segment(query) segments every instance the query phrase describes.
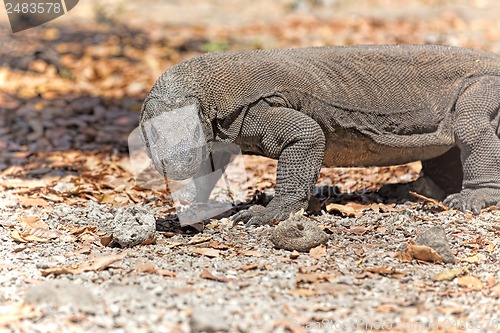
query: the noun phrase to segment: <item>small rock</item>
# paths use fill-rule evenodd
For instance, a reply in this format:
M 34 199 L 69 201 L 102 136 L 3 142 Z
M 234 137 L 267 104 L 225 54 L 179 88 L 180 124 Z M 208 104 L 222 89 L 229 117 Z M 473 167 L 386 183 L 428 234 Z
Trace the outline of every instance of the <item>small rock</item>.
M 298 253 L 295 249 L 294 251 L 290 253 L 290 259 L 296 259 L 300 256 L 299 251 Z
M 455 257 L 451 252 L 444 228 L 441 226 L 437 226 L 429 229 L 416 237 L 415 242 L 418 245 L 422 245 L 430 247 L 436 251 L 442 259 L 444 263 L 455 263 Z
M 47 306 L 69 312 L 78 312 L 80 311 L 93 314 L 99 312 L 98 310 L 102 307 L 102 303 L 88 288 L 63 280 L 50 280 L 39 284 L 28 289 L 25 294 L 25 302 L 40 306 Z
M 199 307 L 193 309 L 189 322 L 192 332 L 200 333 L 227 332 L 229 331 L 229 326 L 226 319 L 222 314 L 220 310 Z
M 146 209 L 134 206 L 132 207 L 125 207 L 117 209 L 116 214 L 112 222 L 110 223 L 109 228 L 113 236 L 113 242 L 118 244 L 123 247 L 131 247 L 142 243 L 154 237 L 156 229 L 156 221 L 153 215 L 149 213 Z
M 278 248 L 292 251 L 307 252 L 312 248 L 325 243 L 328 241 L 328 236 L 322 229 L 318 227 L 316 223 L 303 215 L 297 214 L 280 223 L 272 232 L 271 237 L 271 242 Z

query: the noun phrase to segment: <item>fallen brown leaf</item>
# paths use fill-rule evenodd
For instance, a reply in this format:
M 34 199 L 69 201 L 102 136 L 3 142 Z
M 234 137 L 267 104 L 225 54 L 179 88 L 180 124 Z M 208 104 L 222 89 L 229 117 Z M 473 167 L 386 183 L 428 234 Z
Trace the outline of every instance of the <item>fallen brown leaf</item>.
M 470 263 L 478 264 L 481 261 L 476 253 L 475 255 L 460 259 L 460 261 Z
M 157 269 L 156 272 L 159 275 L 166 277 L 176 277 L 176 273 L 175 272 L 163 269 Z
M 400 260 L 403 262 L 411 262 L 413 259 L 413 257 L 411 253 L 407 250 L 404 252 L 398 252 L 395 254 L 395 258 Z
M 194 245 L 206 242 L 211 240 L 213 238 L 210 236 L 195 236 L 185 245 Z
M 354 217 L 360 217 L 363 215 L 363 211 L 368 208 L 371 208 L 368 206 L 366 206 L 354 203 L 349 203 L 344 205 L 340 204 L 331 203 L 326 206 L 327 211 L 330 213 L 334 211 L 336 211 L 340 212 L 343 216 Z
M 43 180 L 35 179 L 27 179 L 13 178 L 11 179 L 0 179 L 0 186 L 3 186 L 7 188 L 25 188 L 32 189 L 43 188 L 47 186 L 47 185 Z
M 150 261 L 146 261 L 139 259 L 136 262 L 135 266 L 135 270 L 141 273 L 156 273 L 156 269 L 154 263 Z
M 371 228 L 369 228 L 362 226 L 351 226 L 348 230 L 348 232 L 361 236 L 365 234 L 367 232 L 371 230 Z
M 237 268 L 235 269 L 238 270 L 247 271 L 256 269 L 260 266 L 258 265 L 260 264 L 254 263 L 250 264 L 247 264 Z
M 467 274 L 468 275 L 461 276 L 458 278 L 458 282 L 457 282 L 459 286 L 468 288 L 477 291 L 479 291 L 483 289 L 483 285 L 482 281 L 478 278 L 474 276 Z
M 155 244 L 156 242 L 156 236 L 155 238 L 154 236 L 150 238 L 143 241 L 140 245 L 148 245 Z
M 377 312 L 382 313 L 396 313 L 398 312 L 400 307 L 394 304 L 385 304 L 378 306 L 376 309 Z
M 322 244 L 318 246 L 310 249 L 309 254 L 313 259 L 319 259 L 327 255 L 326 246 L 323 244 Z
M 444 280 L 450 281 L 457 277 L 458 276 L 466 272 L 467 272 L 468 268 L 467 267 L 463 267 L 463 268 L 456 269 L 443 271 L 443 272 L 434 275 L 430 278 L 434 281 L 446 281 Z
M 73 274 L 79 274 L 83 272 L 94 271 L 101 271 L 109 267 L 113 263 L 117 261 L 121 260 L 128 254 L 125 252 L 121 252 L 123 253 L 112 255 L 96 257 L 91 263 L 84 263 L 79 265 L 75 267 L 70 267 L 66 266 L 50 268 L 45 269 L 41 270 L 41 275 L 44 276 L 52 275 Z
M 261 252 L 256 250 L 243 250 L 238 252 L 239 256 L 240 255 L 252 257 L 259 257 L 259 258 L 264 256 L 265 255 Z
M 41 198 L 32 198 L 19 196 L 18 198 L 20 204 L 26 207 L 30 207 L 37 206 L 44 207 L 49 205 L 49 203 L 45 200 Z
M 299 288 L 292 290 L 288 291 L 288 294 L 293 296 L 306 297 L 312 297 L 316 295 L 318 293 L 314 290 L 303 288 Z
M 218 277 L 209 272 L 208 270 L 204 269 L 200 275 L 201 278 L 215 281 L 220 282 L 227 282 L 231 281 L 230 279 L 221 277 Z
M 464 310 L 464 309 L 460 307 L 438 307 L 438 311 L 443 314 L 448 315 L 455 315 L 460 314 L 465 311 Z
M 38 242 L 42 243 L 47 242 L 51 239 L 47 238 L 39 237 L 32 235 L 28 235 L 30 234 L 25 235 L 21 234 L 18 229 L 13 229 L 11 232 L 10 237 L 15 240 L 15 241 L 24 243 L 31 242 Z
M 96 257 L 93 261 L 92 263 L 87 263 L 78 266 L 81 271 L 81 272 L 94 271 L 101 271 L 109 267 L 113 263 L 121 260 L 127 256 L 127 252 L 122 252 L 122 253 L 111 255 Z
M 389 267 L 367 267 L 369 268 L 364 268 L 364 271 L 381 275 L 387 275 L 398 278 L 404 277 L 405 273 L 400 272 L 393 268 Z
M 215 249 L 211 248 L 193 248 L 195 249 L 191 249 L 190 252 L 201 255 L 206 256 L 211 258 L 218 257 L 220 254 L 220 250 Z
M 231 248 L 231 246 L 227 244 L 213 240 L 210 240 L 209 245 L 209 247 L 220 250 L 226 250 L 230 248 Z
M 112 244 L 113 236 L 112 234 L 110 235 L 105 235 L 101 237 L 100 238 L 99 240 L 101 245 L 106 246 L 111 246 Z
M 295 279 L 297 283 L 315 283 L 319 281 L 329 281 L 332 277 L 329 273 L 324 272 L 320 272 L 316 273 L 297 273 Z
M 2 304 L 2 310 L 0 313 L 0 328 L 4 328 L 10 324 L 20 320 L 33 318 L 38 317 L 41 315 L 40 313 L 33 305 L 21 303 L 15 304 Z
M 408 250 L 411 255 L 414 259 L 416 259 L 424 261 L 438 263 L 442 263 L 442 260 L 438 253 L 433 249 L 431 247 L 419 245 L 415 245 L 413 241 L 408 242 Z

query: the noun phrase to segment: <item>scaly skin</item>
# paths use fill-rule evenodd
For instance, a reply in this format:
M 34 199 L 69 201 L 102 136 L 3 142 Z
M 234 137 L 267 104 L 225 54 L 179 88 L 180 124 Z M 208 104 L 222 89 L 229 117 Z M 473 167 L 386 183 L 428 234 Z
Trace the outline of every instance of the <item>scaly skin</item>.
M 449 195 L 444 202 L 451 207 L 478 213 L 482 208 L 500 202 L 500 113 L 500 55 L 460 48 L 426 45 L 363 46 L 354 47 L 333 47 L 277 50 L 237 51 L 209 53 L 173 66 L 158 79 L 145 102 L 141 116 L 142 124 L 163 113 L 189 104 L 196 105 L 203 132 L 209 140 L 236 143 L 245 152 L 278 159 L 276 195 L 267 207 L 256 207 L 240 212 L 233 217 L 235 223 L 242 222 L 248 225 L 258 225 L 288 218 L 289 214 L 306 207 L 321 166 L 382 166 L 422 160 L 424 172 Z M 186 171 L 186 163 L 163 161 L 175 175 L 192 175 L 198 171 L 196 165 Z M 174 156 L 179 147 L 159 147 Z M 151 156 L 168 157 L 161 150 Z M 189 147 L 189 140 L 184 140 L 183 147 Z

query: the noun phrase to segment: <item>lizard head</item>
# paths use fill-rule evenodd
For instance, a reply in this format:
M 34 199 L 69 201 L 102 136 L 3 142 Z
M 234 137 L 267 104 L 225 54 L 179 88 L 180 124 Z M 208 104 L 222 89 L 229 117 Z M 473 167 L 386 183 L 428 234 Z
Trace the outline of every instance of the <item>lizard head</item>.
M 183 180 L 192 177 L 197 173 L 208 156 L 208 151 L 207 142 L 204 129 L 200 119 L 198 102 L 188 103 L 184 100 L 183 103 L 178 103 L 174 106 L 168 104 L 158 99 L 148 99 L 144 104 L 141 114 L 141 133 L 146 146 L 146 151 L 156 170 L 165 177 L 175 180 Z

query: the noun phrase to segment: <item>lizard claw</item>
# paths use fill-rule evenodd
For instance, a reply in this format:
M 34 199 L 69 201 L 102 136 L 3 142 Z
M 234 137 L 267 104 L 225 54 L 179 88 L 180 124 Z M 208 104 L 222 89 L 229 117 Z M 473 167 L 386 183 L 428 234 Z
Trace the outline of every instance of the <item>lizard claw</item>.
M 473 214 L 478 215 L 482 208 L 493 205 L 497 205 L 499 202 L 500 194 L 500 190 L 492 189 L 486 189 L 464 189 L 459 193 L 451 194 L 444 200 L 444 204 L 451 208 L 458 209 L 462 211 L 471 211 Z
M 273 219 L 269 211 L 264 207 L 259 205 L 255 205 L 248 209 L 249 210 L 244 210 L 239 212 L 230 218 L 233 220 L 233 227 L 243 221 L 245 228 L 249 227 L 253 225 L 257 226 L 262 225 L 269 224 Z

